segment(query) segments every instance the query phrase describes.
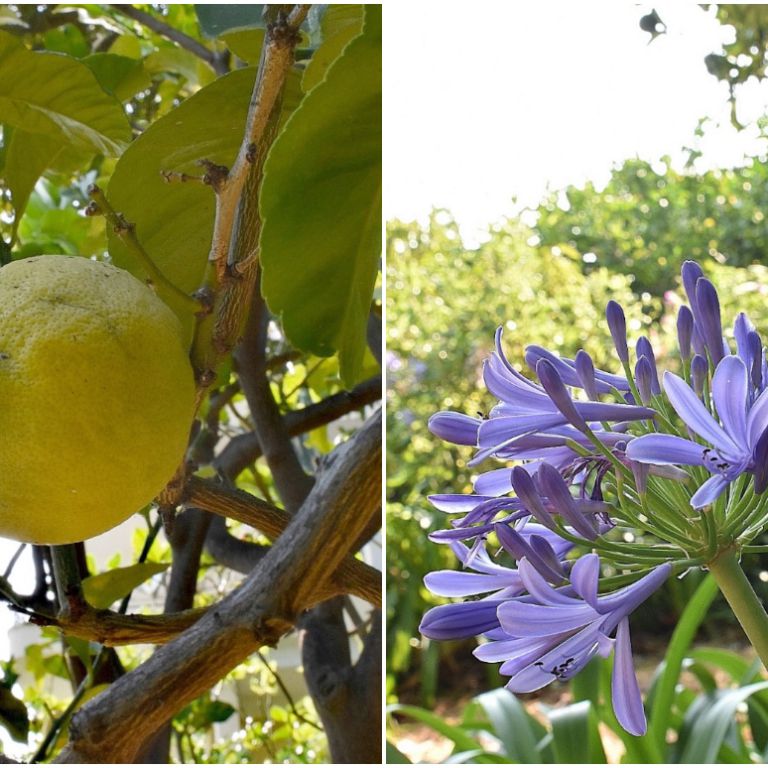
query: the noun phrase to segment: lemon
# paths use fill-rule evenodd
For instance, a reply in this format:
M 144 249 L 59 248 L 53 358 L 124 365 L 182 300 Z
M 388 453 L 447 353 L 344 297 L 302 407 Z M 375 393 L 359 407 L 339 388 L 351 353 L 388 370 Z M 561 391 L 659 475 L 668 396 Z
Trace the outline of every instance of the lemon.
M 183 458 L 194 410 L 194 380 L 177 317 L 150 289 L 128 273 L 110 265 L 80 257 L 38 256 L 12 262 L 0 269 L 0 535 L 26 542 L 49 544 L 71 543 L 93 537 L 119 524 L 152 500 L 163 488 Z

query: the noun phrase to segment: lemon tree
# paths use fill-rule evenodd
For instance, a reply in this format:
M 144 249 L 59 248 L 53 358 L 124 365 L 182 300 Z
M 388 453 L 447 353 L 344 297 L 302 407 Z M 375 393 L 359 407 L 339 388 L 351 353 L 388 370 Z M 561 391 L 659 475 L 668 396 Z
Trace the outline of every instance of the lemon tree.
M 113 527 L 150 502 L 161 491 L 183 459 L 193 415 L 194 380 L 178 319 L 156 295 L 132 275 L 110 265 L 83 258 L 51 255 L 17 260 L 0 269 L 0 385 L 4 404 L 0 411 L 0 464 L 5 472 L 0 492 L 0 534 L 39 545 L 83 541 Z
M 381 157 L 381 6 L 372 5 L 16 5 L 0 7 L 0 575 L 0 601 L 13 607 L 25 636 L 0 674 L 0 751 L 25 762 L 127 763 L 134 762 L 380 762 L 381 673 L 380 570 L 365 561 L 380 552 L 375 543 L 355 557 L 380 529 L 381 445 L 381 306 L 379 289 Z

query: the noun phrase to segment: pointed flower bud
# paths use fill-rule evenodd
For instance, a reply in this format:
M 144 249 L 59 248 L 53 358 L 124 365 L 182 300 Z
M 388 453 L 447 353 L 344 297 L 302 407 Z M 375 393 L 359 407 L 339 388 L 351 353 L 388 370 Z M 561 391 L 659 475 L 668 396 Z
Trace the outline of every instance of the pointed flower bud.
M 635 367 L 635 380 L 643 404 L 647 405 L 651 402 L 653 382 L 654 368 L 646 356 L 642 355 L 639 359 Z
M 588 432 L 587 424 L 579 414 L 560 376 L 554 366 L 545 359 L 540 359 L 536 366 L 536 373 L 543 387 L 551 400 L 556 407 L 570 423 L 582 432 Z
M 596 521 L 584 514 L 578 507 L 573 498 L 567 485 L 556 468 L 546 462 L 542 462 L 537 475 L 541 492 L 549 501 L 557 513 L 561 515 L 566 522 L 573 527 L 579 535 L 589 540 L 596 540 L 598 533 Z
M 646 357 L 650 365 L 651 381 L 651 390 L 653 395 L 657 395 L 661 393 L 661 388 L 656 367 L 656 358 L 651 344 L 647 337 L 643 336 L 638 339 L 636 346 L 636 352 L 638 359 L 642 357 Z
M 708 361 L 701 355 L 697 354 L 692 358 L 691 369 L 691 376 L 693 389 L 700 398 L 703 393 L 704 387 L 708 374 Z
M 626 332 L 626 322 L 624 313 L 622 308 L 616 301 L 610 300 L 606 307 L 606 316 L 609 328 L 619 359 L 622 363 L 627 363 L 629 359 Z
M 691 344 L 694 322 L 693 314 L 687 306 L 683 305 L 678 312 L 677 325 L 677 331 L 680 354 L 683 360 L 689 360 L 691 357 Z
M 720 307 L 717 292 L 713 284 L 705 278 L 700 278 L 696 284 L 696 296 L 698 307 L 698 314 L 697 321 L 704 342 L 712 359 L 715 368 L 724 355 Z
M 433 415 L 428 422 L 428 428 L 435 435 L 447 441 L 460 445 L 476 446 L 478 441 L 478 429 L 482 420 L 459 413 L 446 411 L 442 411 Z
M 683 285 L 689 300 L 694 317 L 698 317 L 698 307 L 696 291 L 696 285 L 698 280 L 703 277 L 703 271 L 697 262 L 693 261 L 687 261 L 682 264 L 681 272 Z
M 599 399 L 595 374 L 594 364 L 590 355 L 583 350 L 579 350 L 574 361 L 575 368 L 580 381 L 589 398 L 596 401 Z
M 531 477 L 525 469 L 521 466 L 517 466 L 512 469 L 512 485 L 516 495 L 528 512 L 542 525 L 551 530 L 556 530 L 555 522 L 551 515 L 545 509 L 543 503 Z

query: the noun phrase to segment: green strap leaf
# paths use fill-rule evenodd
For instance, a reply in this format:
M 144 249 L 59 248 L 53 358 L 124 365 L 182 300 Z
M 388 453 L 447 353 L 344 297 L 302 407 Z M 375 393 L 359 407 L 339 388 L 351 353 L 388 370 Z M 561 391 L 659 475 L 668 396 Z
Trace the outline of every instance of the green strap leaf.
M 169 563 L 144 562 L 125 567 L 115 569 L 90 576 L 82 581 L 83 594 L 88 602 L 97 609 L 106 609 L 116 601 L 126 596 L 134 589 L 155 575 L 164 571 L 169 567 Z
M 505 753 L 512 761 L 520 763 L 542 763 L 542 757 L 537 746 L 538 739 L 529 715 L 516 697 L 504 688 L 500 688 L 475 697 L 485 711 L 493 727 L 493 733 L 503 744 Z
M 285 334 L 297 348 L 325 357 L 339 352 L 342 380 L 350 386 L 358 376 L 365 347 L 365 332 L 381 249 L 381 6 L 366 5 L 364 33 L 353 40 L 287 122 L 267 159 L 261 198 L 263 228 L 261 237 L 262 291 L 272 312 L 281 317 Z
M 85 64 L 67 55 L 30 51 L 10 34 L 0 31 L 0 113 L 4 122 L 29 132 L 48 135 L 81 148 L 90 149 L 103 155 L 119 155 L 131 137 L 131 130 L 120 103 L 101 88 L 93 73 Z
M 94 74 L 104 90 L 113 95 L 121 101 L 125 101 L 150 84 L 151 80 L 145 69 L 142 60 L 110 53 L 96 53 L 81 59 Z
M 552 743 L 557 763 L 602 764 L 607 762 L 598 727 L 598 720 L 590 701 L 583 701 L 550 711 L 553 739 Z
M 387 708 L 389 712 L 396 712 L 423 723 L 435 731 L 453 742 L 457 751 L 474 751 L 485 752 L 483 746 L 462 728 L 448 724 L 441 718 L 429 710 L 420 707 L 398 703 L 391 705 Z

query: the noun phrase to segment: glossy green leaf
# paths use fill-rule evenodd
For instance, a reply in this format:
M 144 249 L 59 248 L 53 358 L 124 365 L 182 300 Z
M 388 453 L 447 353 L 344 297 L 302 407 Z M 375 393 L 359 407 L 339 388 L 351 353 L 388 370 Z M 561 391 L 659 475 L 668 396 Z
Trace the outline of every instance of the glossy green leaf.
M 151 257 L 168 278 L 183 290 L 191 292 L 199 287 L 210 247 L 215 203 L 214 194 L 209 187 L 196 183 L 166 183 L 162 175 L 165 171 L 199 175 L 203 172 L 198 164 L 203 158 L 222 165 L 231 164 L 241 143 L 250 95 L 255 77 L 255 68 L 237 70 L 216 80 L 154 123 L 134 141 L 118 161 L 106 192 L 112 205 L 136 225 L 137 236 Z M 109 232 L 109 250 L 115 263 L 144 278 L 142 270 L 114 233 Z
M 12 131 L 5 158 L 4 180 L 11 192 L 11 198 L 14 209 L 13 235 L 15 236 L 20 220 L 24 213 L 30 196 L 40 176 L 54 161 L 57 156 L 64 151 L 60 138 L 49 134 L 33 133 L 17 128 Z
M 29 719 L 26 707 L 24 703 L 15 697 L 9 688 L 0 685 L 0 724 L 4 726 L 10 735 L 15 741 L 26 742 L 29 730 Z
M 243 29 L 233 29 L 221 35 L 220 36 L 231 52 L 243 61 L 249 64 L 258 64 L 260 57 L 265 35 L 265 28 L 245 28 Z
M 305 91 L 309 91 L 323 80 L 328 69 L 339 56 L 346 45 L 355 37 L 361 33 L 363 21 L 363 6 L 359 4 L 341 5 L 335 4 L 327 7 L 320 22 L 320 31 L 323 42 L 313 54 L 306 68 L 302 82 L 302 86 Z
M 530 716 L 516 697 L 503 687 L 474 697 L 476 701 L 483 707 L 493 727 L 492 733 L 503 743 L 505 754 L 515 762 L 524 763 L 538 763 L 543 761 L 537 746 L 538 738 L 532 725 Z
M 101 88 L 91 70 L 83 63 L 66 55 L 28 51 L 18 40 L 8 33 L 0 32 L 0 113 L 4 122 L 32 133 L 42 133 L 56 138 L 60 141 L 107 155 L 119 155 L 131 137 L 131 130 L 119 102 Z
M 115 569 L 90 576 L 82 581 L 83 592 L 86 599 L 92 606 L 98 609 L 106 609 L 116 601 L 124 597 L 137 587 L 153 576 L 166 570 L 170 564 L 162 563 L 144 562 L 125 567 Z
M 598 727 L 598 722 L 594 709 L 589 701 L 582 701 L 563 707 L 552 709 L 549 714 L 552 727 L 554 754 L 558 763 L 598 764 L 607 762 Z
M 194 5 L 200 25 L 201 30 L 206 37 L 213 38 L 217 37 L 228 31 L 239 28 L 264 26 L 263 14 L 264 4 L 250 4 L 243 3 L 239 4 L 228 4 L 214 5 L 210 4 Z
M 82 60 L 94 74 L 104 90 L 112 94 L 121 101 L 125 101 L 150 84 L 150 78 L 144 68 L 142 61 L 134 58 L 108 53 L 97 53 L 86 57 Z
M 325 357 L 339 351 L 342 379 L 350 386 L 358 377 L 365 347 L 365 331 L 381 248 L 381 6 L 366 6 L 365 32 L 353 40 L 329 70 L 324 81 L 311 91 L 288 121 L 267 159 L 261 202 L 263 225 L 261 241 L 262 291 L 272 312 L 281 317 L 285 333 L 296 347 Z

